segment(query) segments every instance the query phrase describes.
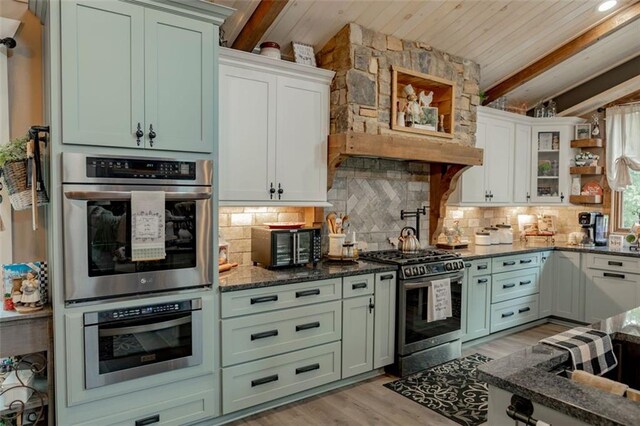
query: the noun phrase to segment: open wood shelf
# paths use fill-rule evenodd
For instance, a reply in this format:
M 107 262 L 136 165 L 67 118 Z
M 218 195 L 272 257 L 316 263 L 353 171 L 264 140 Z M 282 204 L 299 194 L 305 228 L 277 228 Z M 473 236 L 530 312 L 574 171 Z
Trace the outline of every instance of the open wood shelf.
M 570 202 L 573 204 L 602 204 L 603 200 L 603 196 L 599 195 L 570 195 Z
M 575 175 L 603 175 L 604 173 L 604 167 L 600 166 L 585 166 L 581 167 L 570 167 L 570 174 Z
M 598 138 L 596 139 L 582 139 L 572 140 L 570 144 L 571 148 L 601 148 L 604 146 L 603 141 L 603 139 Z

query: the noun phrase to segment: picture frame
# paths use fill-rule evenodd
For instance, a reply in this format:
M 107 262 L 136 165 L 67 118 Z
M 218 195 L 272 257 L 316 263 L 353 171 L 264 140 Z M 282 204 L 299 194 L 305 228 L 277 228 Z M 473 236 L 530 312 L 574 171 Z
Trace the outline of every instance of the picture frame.
M 313 46 L 307 44 L 296 42 L 292 42 L 292 46 L 294 54 L 294 58 L 296 63 L 316 67 L 316 63 L 315 54 Z
M 553 143 L 552 145 L 553 137 L 553 132 L 539 132 L 538 135 L 538 151 L 551 151 L 552 149 Z
M 591 138 L 591 135 L 592 127 L 591 123 L 585 123 L 583 124 L 579 124 L 575 125 L 575 138 L 576 140 L 583 139 L 587 139 Z

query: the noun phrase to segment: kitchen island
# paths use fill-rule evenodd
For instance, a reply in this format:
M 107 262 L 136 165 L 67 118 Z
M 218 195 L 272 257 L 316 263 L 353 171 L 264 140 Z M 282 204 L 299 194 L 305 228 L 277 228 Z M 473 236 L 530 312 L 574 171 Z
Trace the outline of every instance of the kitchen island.
M 640 403 L 593 388 L 570 380 L 563 373 L 570 365 L 569 353 L 546 345 L 538 344 L 486 364 L 478 368 L 479 378 L 489 383 L 489 425 L 512 425 L 514 421 L 506 415 L 506 410 L 513 394 L 531 400 L 534 406 L 533 418 L 552 424 L 637 425 L 640 418 Z M 614 346 L 620 345 L 622 356 L 618 355 L 619 368 L 636 368 L 638 361 L 636 354 L 640 344 L 640 306 L 591 325 L 592 328 L 606 332 L 611 336 Z

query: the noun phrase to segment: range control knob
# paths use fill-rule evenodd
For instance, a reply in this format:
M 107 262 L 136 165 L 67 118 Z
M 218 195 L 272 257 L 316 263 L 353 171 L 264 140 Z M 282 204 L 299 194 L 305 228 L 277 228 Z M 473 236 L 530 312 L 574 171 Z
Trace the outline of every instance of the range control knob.
M 404 271 L 405 276 L 410 277 L 411 275 L 411 268 L 405 268 Z
M 447 271 L 451 271 L 452 269 L 452 264 L 450 263 L 446 263 L 445 266 L 445 270 Z
M 460 269 L 464 269 L 465 265 L 464 267 L 464 263 L 461 259 L 459 262 L 458 260 L 458 268 Z
M 425 268 L 424 266 L 420 266 L 419 269 L 419 273 L 422 275 L 426 274 L 425 273 Z
M 412 269 L 412 274 L 413 276 L 417 276 L 419 274 L 418 269 L 419 268 L 414 266 Z

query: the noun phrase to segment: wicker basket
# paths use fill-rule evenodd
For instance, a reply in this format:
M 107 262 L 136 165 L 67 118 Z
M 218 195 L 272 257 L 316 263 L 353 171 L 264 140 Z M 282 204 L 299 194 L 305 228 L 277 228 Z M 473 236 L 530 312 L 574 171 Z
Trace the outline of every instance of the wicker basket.
M 19 160 L 21 161 L 10 162 L 6 163 L 2 169 L 2 175 L 5 181 L 11 204 L 15 210 L 25 210 L 31 208 L 32 204 L 32 199 L 31 188 L 27 187 L 27 160 Z M 49 200 L 46 190 L 43 188 L 37 191 L 37 206 L 48 204 Z

